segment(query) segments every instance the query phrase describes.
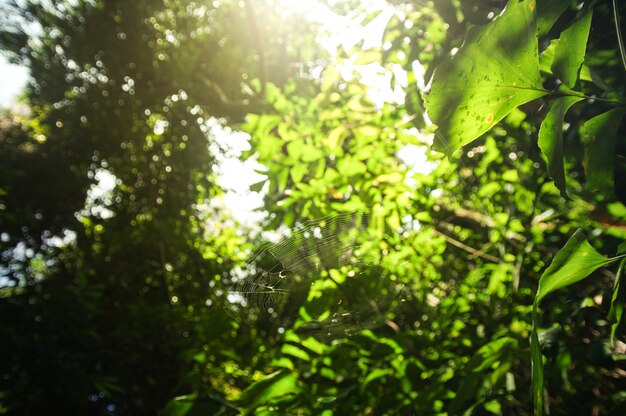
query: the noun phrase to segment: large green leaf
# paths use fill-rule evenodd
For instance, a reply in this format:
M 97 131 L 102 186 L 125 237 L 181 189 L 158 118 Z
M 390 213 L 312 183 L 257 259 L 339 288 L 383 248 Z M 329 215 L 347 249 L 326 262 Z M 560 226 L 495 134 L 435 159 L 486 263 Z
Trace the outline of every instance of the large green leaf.
M 611 343 L 614 343 L 615 335 L 620 325 L 623 316 L 624 306 L 626 302 L 626 294 L 623 289 L 622 278 L 624 274 L 624 267 L 626 262 L 624 259 L 620 262 L 620 266 L 616 275 L 615 280 L 609 313 L 608 317 L 611 323 Z
M 457 391 L 454 399 L 447 410 L 451 414 L 459 414 L 462 410 L 464 405 L 471 396 L 475 394 L 475 390 L 479 384 L 484 378 L 487 371 L 491 371 L 492 366 L 498 362 L 500 366 L 510 359 L 511 351 L 518 347 L 518 342 L 514 338 L 508 337 L 503 337 L 490 342 L 480 348 L 465 367 L 466 376 L 462 382 L 460 387 Z
M 534 1 L 514 1 L 509 2 L 504 12 L 488 25 L 470 29 L 465 42 L 456 55 L 445 61 L 436 69 L 431 88 L 426 100 L 426 107 L 429 117 L 438 127 L 433 147 L 449 156 L 460 147 L 469 143 L 490 129 L 513 109 L 522 104 L 547 94 L 541 85 L 538 58 Z
M 581 229 L 579 229 L 570 238 L 562 249 L 558 252 L 550 265 L 540 278 L 539 285 L 535 301 L 537 306 L 545 296 L 556 290 L 573 284 L 583 279 L 597 269 L 612 263 L 621 257 L 611 258 L 606 258 L 596 251 L 587 241 Z
M 297 394 L 300 390 L 297 383 L 297 379 L 291 371 L 283 369 L 275 372 L 269 375 L 263 379 L 254 383 L 241 393 L 237 403 L 249 410 L 253 409 L 264 404 L 267 404 L 283 398 L 288 395 Z
M 543 361 L 537 330 L 537 307 L 533 306 L 532 319 L 531 343 L 530 347 L 531 353 L 532 379 L 532 389 L 534 408 L 534 414 L 537 416 L 542 416 L 544 409 L 544 397 L 543 388 L 544 384 Z
M 615 144 L 620 123 L 626 113 L 626 109 L 622 108 L 615 108 L 586 121 L 582 126 L 580 131 L 584 146 L 584 152 L 583 165 L 587 182 L 586 187 L 590 190 L 599 190 L 610 195 L 613 191 Z
M 622 281 L 626 264 L 626 259 L 622 259 L 616 274 L 610 308 L 608 318 L 611 323 L 611 343 L 614 342 L 616 332 L 620 325 L 623 316 L 624 306 L 626 302 L 626 295 Z M 626 251 L 626 242 L 623 242 L 618 249 L 618 254 L 624 254 Z
M 539 36 L 546 35 L 560 16 L 571 3 L 571 0 L 550 0 L 548 1 L 539 1 L 537 5 L 537 31 Z
M 567 198 L 563 154 L 563 125 L 564 117 L 569 108 L 575 103 L 583 99 L 579 97 L 569 96 L 564 96 L 556 99 L 552 104 L 549 111 L 541 125 L 539 135 L 538 144 L 546 160 L 549 175 L 554 180 L 556 187 L 560 190 L 562 197 Z
M 558 252 L 550 265 L 540 278 L 539 285 L 533 306 L 532 317 L 531 348 L 532 376 L 532 387 L 535 410 L 535 415 L 542 415 L 544 406 L 543 389 L 543 365 L 537 330 L 539 304 L 547 295 L 559 289 L 575 283 L 583 279 L 599 268 L 614 262 L 625 256 L 610 258 L 604 257 L 593 248 L 586 239 L 583 233 L 579 228 L 567 242 L 565 246 Z
M 554 59 L 551 68 L 554 74 L 566 85 L 571 88 L 575 85 L 581 67 L 584 59 L 591 22 L 592 13 L 589 11 L 562 32 L 556 47 Z

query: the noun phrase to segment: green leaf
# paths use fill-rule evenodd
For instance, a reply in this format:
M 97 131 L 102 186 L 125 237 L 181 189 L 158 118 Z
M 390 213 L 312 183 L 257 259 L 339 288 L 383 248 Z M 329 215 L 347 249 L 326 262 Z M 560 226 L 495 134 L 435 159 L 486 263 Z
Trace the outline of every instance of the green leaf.
M 267 179 L 264 179 L 251 185 L 250 186 L 250 190 L 253 192 L 261 192 L 261 191 L 264 186 L 266 182 L 267 184 Z
M 566 85 L 570 88 L 574 86 L 578 78 L 579 71 L 582 65 L 584 59 L 591 22 L 592 13 L 589 11 L 562 32 L 555 50 L 554 59 L 551 68 L 554 74 Z
M 380 369 L 382 368 L 375 368 L 369 372 L 362 382 L 360 388 L 362 392 L 366 391 L 367 386 L 373 381 L 384 377 L 392 374 L 392 370 L 386 368 Z
M 329 133 L 327 142 L 330 149 L 333 152 L 340 149 L 344 139 L 347 135 L 348 131 L 345 126 L 340 125 L 335 128 Z
M 565 246 L 558 252 L 550 265 L 542 275 L 539 282 L 539 287 L 536 295 L 535 302 L 538 305 L 544 297 L 556 290 L 573 284 L 583 279 L 599 268 L 617 261 L 621 257 L 611 258 L 606 258 L 596 251 L 587 241 L 581 229 L 578 229 L 567 242 Z
M 571 3 L 571 0 L 551 0 L 547 1 L 539 1 L 537 5 L 537 34 L 540 36 L 546 35 L 550 30 L 556 21 Z
M 269 114 L 265 115 L 249 114 L 246 117 L 246 122 L 242 126 L 243 130 L 249 133 L 253 133 L 257 135 L 265 135 L 270 133 L 281 121 L 281 116 Z
M 317 161 L 324 156 L 323 152 L 319 149 L 316 147 L 312 145 L 307 144 L 303 147 L 302 151 L 301 160 L 305 162 L 312 162 Z
M 290 174 L 294 183 L 298 184 L 297 183 L 301 182 L 302 178 L 303 178 L 307 171 L 308 166 L 305 164 L 301 163 L 293 166 L 290 170 Z
M 209 398 L 200 398 L 195 394 L 190 394 L 177 397 L 171 400 L 159 414 L 161 416 L 187 416 L 222 415 L 230 415 L 239 414 L 233 406 L 222 401 Z
M 490 342 L 481 347 L 467 364 L 464 370 L 467 374 L 461 384 L 453 401 L 452 401 L 448 410 L 450 414 L 459 414 L 466 401 L 474 394 L 479 383 L 485 378 L 484 372 L 489 370 L 496 362 L 500 362 L 500 365 L 509 358 L 512 349 L 518 348 L 518 341 L 510 337 L 504 337 Z
M 356 55 L 356 58 L 353 65 L 367 65 L 376 62 L 380 62 L 381 58 L 381 53 L 379 49 L 372 48 L 364 51 Z
M 624 267 L 626 263 L 626 259 L 623 259 L 620 263 L 619 269 L 616 275 L 608 318 L 611 323 L 611 343 L 614 344 L 615 335 L 621 323 L 625 302 L 626 304 L 626 293 L 624 293 L 622 282 L 622 277 L 624 274 Z
M 564 96 L 556 99 L 552 104 L 549 111 L 541 125 L 539 135 L 538 144 L 547 163 L 549 176 L 554 180 L 556 186 L 560 191 L 562 196 L 567 199 L 566 184 L 563 156 L 563 127 L 564 117 L 569 108 L 575 103 L 583 99 L 579 97 Z
M 532 380 L 532 388 L 534 408 L 534 412 L 535 416 L 539 416 L 543 415 L 544 407 L 544 400 L 543 387 L 544 383 L 543 364 L 543 359 L 536 326 L 537 318 L 537 307 L 533 305 L 532 319 L 531 344 L 530 348 L 531 352 Z
M 307 352 L 291 344 L 284 344 L 281 348 L 281 352 L 284 354 L 290 355 L 296 358 L 298 358 L 304 361 L 310 361 L 311 358 Z
M 535 410 L 535 415 L 542 415 L 544 406 L 543 387 L 543 361 L 537 332 L 538 318 L 538 308 L 541 301 L 544 297 L 558 289 L 571 285 L 585 278 L 598 268 L 612 263 L 624 256 L 612 258 L 606 258 L 596 251 L 587 241 L 581 229 L 578 229 L 557 254 L 550 265 L 540 278 L 539 285 L 533 306 L 532 317 L 531 346 L 532 378 L 532 386 Z
M 613 193 L 615 145 L 617 135 L 620 124 L 626 112 L 625 108 L 615 108 L 586 121 L 581 128 L 580 134 L 582 138 L 584 149 L 583 165 L 587 182 L 586 187 L 590 190 L 598 190 L 609 194 Z
M 552 75 L 552 69 L 551 67 L 553 62 L 556 49 L 558 43 L 558 39 L 553 39 L 548 46 L 539 56 L 539 65 L 540 71 L 550 75 Z
M 401 225 L 400 218 L 397 210 L 393 209 L 387 218 L 387 224 L 390 226 L 392 230 L 396 230 L 400 229 Z
M 365 164 L 349 156 L 345 156 L 344 158 L 340 159 L 337 164 L 337 169 L 341 175 L 347 177 L 359 174 L 364 173 L 367 169 Z
M 553 75 L 552 65 L 554 61 L 555 53 L 560 39 L 553 39 L 545 50 L 539 55 L 539 63 L 540 71 L 549 75 Z M 602 80 L 594 79 L 591 69 L 583 62 L 580 68 L 579 78 L 584 81 L 593 82 L 606 91 L 612 91 Z
M 304 142 L 300 139 L 296 139 L 292 141 L 290 141 L 287 145 L 287 151 L 290 157 L 297 161 L 301 159 L 301 158 L 304 153 L 304 146 L 305 146 Z
M 538 49 L 535 22 L 535 1 L 510 1 L 502 15 L 486 26 L 470 28 L 465 42 L 455 56 L 443 62 L 435 71 L 431 89 L 426 100 L 426 107 L 429 117 L 438 127 L 433 145 L 434 149 L 444 152 L 449 156 L 460 147 L 471 142 L 489 130 L 513 109 L 522 104 L 548 94 L 541 86 L 538 58 Z
M 266 404 L 291 394 L 297 394 L 300 390 L 297 384 L 297 379 L 293 373 L 285 369 L 281 369 L 269 375 L 263 379 L 252 384 L 239 395 L 238 403 L 248 409 L 253 409 L 261 405 Z

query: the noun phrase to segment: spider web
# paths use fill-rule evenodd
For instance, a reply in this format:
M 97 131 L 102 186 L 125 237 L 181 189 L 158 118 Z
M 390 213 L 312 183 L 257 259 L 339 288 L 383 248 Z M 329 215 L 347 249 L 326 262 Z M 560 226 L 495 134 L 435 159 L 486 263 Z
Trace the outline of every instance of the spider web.
M 326 217 L 301 223 L 278 243 L 265 243 L 248 257 L 246 266 L 238 272 L 229 291 L 227 311 L 241 323 L 268 331 L 281 331 L 292 327 L 297 331 L 328 335 L 352 335 L 362 330 L 384 324 L 394 303 L 402 300 L 405 295 L 403 286 L 394 281 L 381 265 L 383 240 L 373 232 L 370 214 L 357 212 Z

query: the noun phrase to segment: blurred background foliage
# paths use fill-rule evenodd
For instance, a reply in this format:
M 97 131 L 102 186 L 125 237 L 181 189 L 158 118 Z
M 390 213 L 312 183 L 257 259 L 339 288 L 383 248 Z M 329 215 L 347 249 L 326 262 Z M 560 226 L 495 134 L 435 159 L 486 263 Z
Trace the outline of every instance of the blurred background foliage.
M 583 228 L 594 249 L 613 257 L 626 233 L 624 126 L 616 122 L 613 189 L 590 189 L 586 172 L 590 151 L 578 129 L 588 120 L 624 101 L 625 85 L 611 2 L 538 1 L 541 81 L 546 91 L 556 91 L 561 79 L 550 68 L 551 42 L 589 10 L 594 9 L 583 68 L 574 88 L 588 98 L 572 107 L 558 127 L 562 132 L 568 200 L 552 181 L 536 139 L 555 94 L 516 107 L 494 127 L 450 158 L 431 150 L 435 128 L 424 110 L 424 98 L 435 69 L 460 49 L 470 28 L 490 24 L 506 5 L 506 1 L 318 1 L 300 9 L 284 1 L 72 0 L 8 0 L 1 2 L 0 41 L 5 57 L 29 69 L 30 79 L 19 103 L 0 116 L 0 413 L 25 415 L 51 412 L 116 415 L 277 414 L 326 415 L 527 414 L 532 412 L 530 335 L 532 305 L 540 276 L 577 228 Z M 384 295 L 402 293 L 386 301 L 375 323 L 340 333 L 302 331 L 311 303 L 293 312 L 291 326 L 249 325 L 233 316 L 230 291 L 251 251 L 282 230 L 298 228 L 308 220 L 351 214 L 365 211 L 372 223 L 360 229 L 358 239 L 376 253 L 377 267 L 365 279 L 387 276 L 386 286 L 365 284 L 353 290 L 364 304 L 381 306 Z M 544 364 L 546 399 L 552 414 L 619 414 L 626 406 L 625 338 L 620 323 L 624 297 L 616 267 L 609 267 L 543 301 L 539 335 Z M 235 216 L 222 180 L 238 181 L 251 173 L 224 169 L 224 157 L 237 131 L 249 134 L 249 146 L 234 157 L 258 163 L 252 192 L 263 197 L 260 221 Z M 337 21 L 359 34 L 354 42 L 343 42 L 332 36 Z M 336 300 L 342 284 L 317 288 L 321 297 Z M 295 242 L 286 254 L 306 257 L 306 237 Z M 339 271 L 331 270 L 318 279 L 327 281 Z

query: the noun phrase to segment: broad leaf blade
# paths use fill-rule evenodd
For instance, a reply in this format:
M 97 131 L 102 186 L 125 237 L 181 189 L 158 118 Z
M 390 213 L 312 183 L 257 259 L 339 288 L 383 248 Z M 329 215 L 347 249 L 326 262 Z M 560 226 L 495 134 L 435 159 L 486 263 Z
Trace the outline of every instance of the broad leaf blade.
M 531 348 L 532 378 L 532 386 L 535 415 L 542 415 L 544 406 L 543 387 L 543 381 L 544 377 L 542 356 L 537 332 L 538 316 L 538 308 L 541 301 L 544 297 L 558 289 L 571 285 L 585 278 L 598 268 L 617 261 L 620 257 L 614 258 L 606 258 L 596 251 L 587 241 L 581 229 L 578 229 L 557 254 L 550 265 L 540 278 L 538 289 L 533 306 L 532 317 Z
M 626 302 L 626 295 L 622 281 L 626 265 L 626 259 L 622 259 L 616 274 L 610 308 L 608 318 L 611 323 L 611 343 L 614 344 L 615 335 L 621 323 L 624 309 L 624 305 Z M 626 241 L 620 245 L 618 252 L 619 254 L 623 254 L 626 250 Z
M 611 194 L 614 190 L 614 168 L 615 144 L 618 131 L 622 119 L 626 113 L 626 110 L 622 108 L 616 108 L 586 121 L 581 128 L 581 135 L 584 147 L 583 167 L 584 167 L 586 179 L 586 187 L 590 190 L 599 190 L 605 193 Z
M 426 107 L 429 117 L 438 127 L 433 147 L 449 156 L 460 147 L 471 142 L 489 130 L 513 109 L 522 104 L 547 94 L 542 88 L 539 70 L 534 1 L 514 1 L 509 2 L 504 12 L 488 25 L 470 29 L 464 44 L 455 56 L 445 61 L 436 69 L 433 80 L 431 90 L 426 99 Z
M 565 246 L 558 252 L 550 265 L 540 278 L 539 285 L 535 300 L 537 306 L 545 296 L 556 290 L 573 284 L 583 279 L 599 268 L 614 262 L 620 258 L 606 258 L 596 251 L 587 241 L 581 229 L 579 229 L 574 234 L 567 242 Z
M 518 347 L 518 342 L 514 338 L 508 337 L 503 337 L 490 342 L 479 349 L 465 367 L 465 371 L 467 375 L 462 382 L 460 387 L 457 391 L 454 399 L 448 408 L 449 414 L 460 414 L 464 405 L 471 396 L 475 394 L 477 385 L 483 380 L 487 371 L 492 371 L 491 367 L 497 362 L 503 362 L 508 360 L 512 351 Z
M 554 181 L 556 186 L 560 191 L 562 196 L 567 199 L 566 184 L 563 155 L 563 125 L 564 117 L 569 108 L 575 103 L 582 100 L 582 98 L 569 96 L 564 96 L 556 99 L 552 104 L 549 111 L 541 125 L 539 135 L 538 144 L 546 161 L 549 175 Z
M 544 383 L 543 360 L 537 330 L 537 304 L 533 305 L 532 320 L 531 345 L 530 344 L 531 354 L 532 378 L 532 389 L 534 408 L 534 414 L 537 416 L 543 415 L 544 405 L 544 400 L 543 387 Z
M 241 393 L 238 400 L 238 404 L 249 410 L 285 397 L 285 396 L 298 393 L 299 389 L 295 375 L 291 372 L 287 370 L 279 370 L 269 375 L 263 379 L 254 383 Z
M 624 292 L 622 282 L 622 277 L 624 273 L 624 266 L 626 261 L 622 260 L 617 274 L 616 275 L 609 315 L 608 317 L 611 323 L 611 343 L 614 344 L 615 335 L 621 323 L 624 309 L 624 303 L 626 303 L 626 295 Z
M 554 59 L 551 68 L 554 74 L 566 85 L 571 88 L 575 85 L 581 67 L 584 59 L 591 22 L 592 13 L 589 11 L 562 32 L 556 47 Z
M 539 36 L 547 35 L 550 30 L 556 21 L 571 3 L 571 0 L 551 0 L 547 1 L 539 1 L 537 5 L 537 32 Z

